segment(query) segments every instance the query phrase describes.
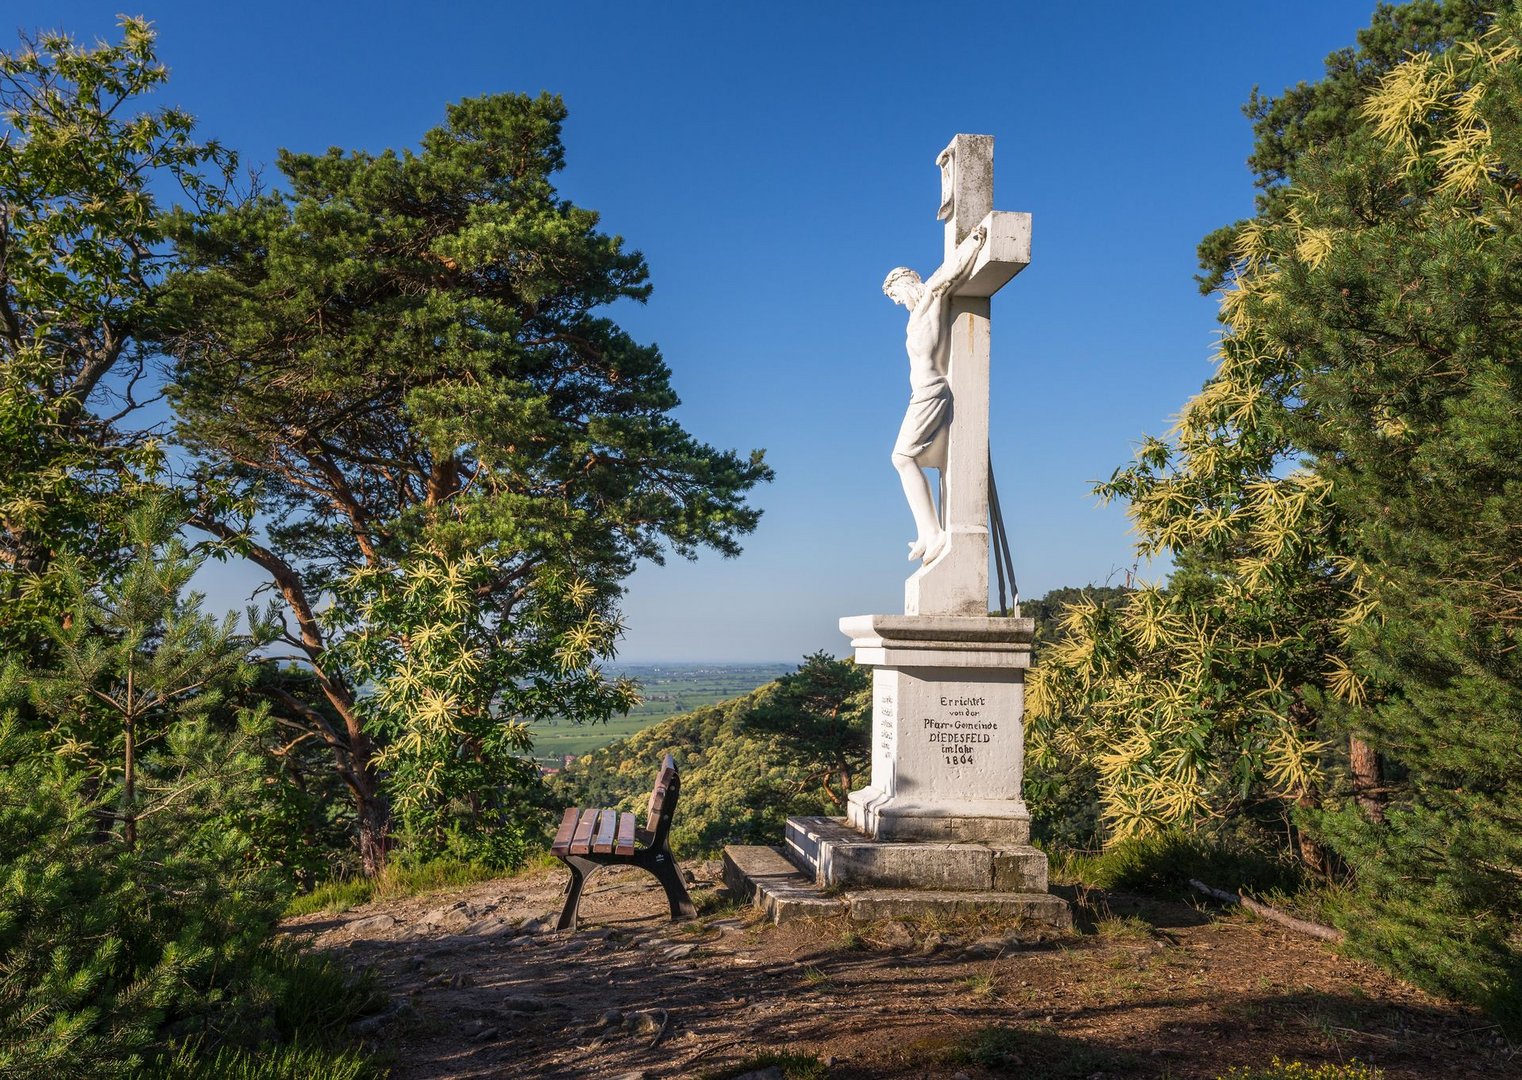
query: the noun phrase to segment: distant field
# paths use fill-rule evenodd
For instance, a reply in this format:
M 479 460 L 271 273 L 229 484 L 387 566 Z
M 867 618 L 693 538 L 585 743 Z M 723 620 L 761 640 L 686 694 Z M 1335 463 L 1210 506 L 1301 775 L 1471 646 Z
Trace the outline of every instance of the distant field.
M 615 717 L 606 724 L 579 724 L 565 720 L 535 726 L 534 758 L 545 766 L 559 766 L 566 754 L 579 756 L 627 736 L 668 717 L 743 695 L 796 669 L 796 665 L 777 663 L 759 664 L 677 664 L 609 666 L 610 672 L 630 677 L 640 684 L 643 702 L 624 717 Z

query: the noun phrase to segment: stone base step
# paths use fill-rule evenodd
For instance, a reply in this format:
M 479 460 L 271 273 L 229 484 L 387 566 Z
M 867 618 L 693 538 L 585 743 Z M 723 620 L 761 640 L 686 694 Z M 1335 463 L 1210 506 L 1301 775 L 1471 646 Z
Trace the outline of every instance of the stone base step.
M 868 837 L 842 817 L 800 817 L 787 819 L 784 850 L 788 858 L 821 886 L 1045 893 L 1047 886 L 1048 859 L 1043 852 L 1029 845 L 999 845 L 967 843 L 883 841 Z
M 1043 892 L 1021 891 L 912 889 L 856 889 L 839 892 L 819 886 L 773 848 L 756 845 L 734 845 L 724 848 L 723 879 L 732 894 L 763 910 L 776 923 L 798 918 L 844 915 L 858 921 L 940 914 L 994 914 L 1004 917 L 1018 917 L 1061 929 L 1072 928 L 1072 912 L 1064 899 Z
M 846 893 L 850 917 L 859 921 L 932 915 L 965 915 L 988 914 L 1008 918 L 1016 917 L 1060 929 L 1071 929 L 1073 924 L 1070 906 L 1063 898 L 1042 892 L 986 892 L 901 889 L 874 889 Z
M 742 901 L 761 908 L 777 923 L 801 917 L 834 916 L 844 912 L 839 896 L 827 896 L 795 866 L 773 848 L 757 845 L 729 845 L 723 851 L 723 880 L 730 893 Z

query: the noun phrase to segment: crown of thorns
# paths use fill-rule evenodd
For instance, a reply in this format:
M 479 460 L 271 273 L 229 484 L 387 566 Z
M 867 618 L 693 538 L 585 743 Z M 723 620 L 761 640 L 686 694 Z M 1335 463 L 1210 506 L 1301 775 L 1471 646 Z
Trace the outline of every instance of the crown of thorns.
M 897 267 L 888 274 L 883 283 L 883 290 L 885 294 L 889 293 L 893 285 L 898 282 L 907 280 L 916 283 L 922 282 L 920 277 L 913 269 L 906 267 Z

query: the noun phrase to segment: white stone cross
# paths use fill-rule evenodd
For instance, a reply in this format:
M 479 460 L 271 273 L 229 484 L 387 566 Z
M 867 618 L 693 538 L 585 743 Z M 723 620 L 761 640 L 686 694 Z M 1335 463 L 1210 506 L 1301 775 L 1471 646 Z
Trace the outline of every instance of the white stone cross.
M 989 605 L 989 401 L 991 296 L 1030 262 L 1031 216 L 1027 213 L 993 211 L 993 136 L 958 134 L 937 158 L 942 180 L 939 218 L 945 221 L 945 270 L 971 258 L 971 265 L 951 292 L 948 312 L 950 343 L 947 377 L 952 399 L 945 466 L 942 472 L 940 516 L 947 537 L 939 552 L 906 582 L 905 613 L 911 615 L 987 616 Z M 982 244 L 976 255 L 962 246 Z M 980 226 L 981 239 L 970 235 Z

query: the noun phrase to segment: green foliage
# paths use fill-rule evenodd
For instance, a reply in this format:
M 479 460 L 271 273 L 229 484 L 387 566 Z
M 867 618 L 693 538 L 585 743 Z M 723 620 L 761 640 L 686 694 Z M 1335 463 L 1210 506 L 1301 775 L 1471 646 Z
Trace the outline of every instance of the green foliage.
M 1323 79 L 1310 83 L 1302 82 L 1271 97 L 1255 88 L 1242 111 L 1252 122 L 1255 141 L 1248 162 L 1260 190 L 1255 221 L 1283 220 L 1291 209 L 1286 190 L 1292 168 L 1313 149 L 1338 143 L 1355 132 L 1361 123 L 1356 110 L 1383 75 L 1415 53 L 1441 51 L 1456 41 L 1477 38 L 1488 26 L 1498 5 L 1484 0 L 1418 0 L 1405 4 L 1378 3 L 1369 26 L 1356 33 L 1357 46 L 1340 49 L 1325 57 Z M 1210 233 L 1199 246 L 1201 292 L 1210 293 L 1224 285 L 1234 273 L 1240 253 L 1240 237 L 1249 222 L 1241 221 Z
M 838 793 L 819 782 L 837 769 L 838 752 L 854 755 L 864 752 L 867 732 L 860 720 L 846 733 L 857 745 L 818 732 L 821 717 L 855 715 L 870 704 L 864 701 L 861 672 L 849 661 L 833 660 L 818 654 L 807 658 L 796 673 L 737 699 L 673 718 L 583 757 L 556 776 L 552 792 L 558 804 L 619 806 L 643 814 L 657 766 L 665 753 L 672 753 L 681 769 L 682 795 L 671 834 L 674 850 L 689 857 L 714 852 L 731 842 L 770 843 L 781 834 L 788 816 L 838 813 Z M 795 716 L 805 736 L 795 745 L 786 718 Z M 809 731 L 819 736 L 813 744 L 806 742 Z
M 235 1006 L 228 992 L 252 970 L 279 907 L 272 881 L 244 869 L 238 837 L 181 815 L 144 826 L 132 850 L 101 832 L 114 819 L 118 800 L 92 797 L 93 777 L 71 765 L 9 720 L 0 729 L 0 912 L 0 1076 L 108 1076 L 125 1074 L 172 1027 L 199 1030 L 216 1014 L 224 1024 Z
M 0 538 L 0 641 L 9 652 L 37 653 L 50 609 L 52 560 L 65 548 L 87 563 L 100 564 L 115 553 L 124 503 L 133 499 L 142 473 L 160 465 L 155 439 L 130 429 L 149 355 L 141 343 L 154 318 L 166 262 L 161 243 L 164 216 L 150 191 L 160 183 L 176 183 L 191 200 L 218 203 L 233 168 L 232 158 L 215 146 L 195 143 L 190 116 L 174 108 L 134 111 L 168 76 L 155 54 L 153 33 L 142 19 L 122 18 L 120 42 L 83 48 L 61 33 L 47 33 L 0 57 L 0 266 Z
M 181 1041 L 161 1052 L 141 1072 L 142 1080 L 302 1080 L 315 1076 L 327 1080 L 382 1080 L 386 1073 L 367 1053 L 348 1045 L 347 1027 L 356 1020 L 381 1008 L 386 1001 L 369 973 L 354 978 L 337 959 L 303 953 L 288 947 L 265 947 L 247 983 L 239 988 L 239 1008 L 249 1020 L 232 1033 L 236 1041 L 214 1041 L 201 1034 Z
M 1276 1056 L 1268 1066 L 1242 1067 L 1235 1068 L 1222 1075 L 1221 1080 L 1381 1080 L 1386 1075 L 1382 1070 L 1353 1060 L 1343 1063 L 1326 1063 L 1319 1065 L 1310 1065 L 1297 1061 L 1284 1062 Z
M 310 889 L 319 882 L 357 873 L 349 795 L 333 766 L 331 752 L 304 722 L 291 716 L 290 702 L 295 701 L 323 716 L 330 725 L 339 720 L 324 704 L 313 674 L 290 664 L 267 662 L 260 663 L 252 684 L 238 697 L 240 702 L 267 715 L 269 721 L 256 732 L 256 750 L 263 771 L 256 813 L 246 813 L 234 823 L 251 837 L 251 858 L 278 871 L 300 889 Z
M 948 1047 L 938 1056 L 947 1063 L 976 1066 L 1002 1073 L 1014 1074 L 1034 1080 L 1080 1080 L 1096 1074 L 1127 1075 L 1138 1066 L 1138 1060 L 1133 1055 L 1062 1038 L 1048 1031 L 1000 1026 L 989 1026 L 978 1030 Z
M 292 898 L 286 906 L 285 915 L 296 916 L 320 911 L 339 912 L 373 901 L 399 898 L 496 879 L 503 876 L 503 871 L 496 865 L 442 858 L 415 863 L 405 857 L 389 863 L 383 873 L 377 877 L 351 877 L 325 882 L 308 892 Z
M 854 782 L 868 762 L 872 718 L 871 673 L 848 660 L 839 661 L 823 651 L 807 656 L 798 670 L 777 680 L 775 691 L 751 714 L 746 723 L 754 732 L 779 736 L 785 760 L 800 769 L 813 773 L 838 813 L 843 812 Z
M 1435 989 L 1481 1001 L 1512 1025 L 1522 1025 L 1522 839 L 1515 810 L 1522 793 L 1522 663 L 1515 648 L 1522 593 L 1516 523 L 1522 519 L 1522 387 L 1515 313 L 1521 300 L 1522 230 L 1514 200 L 1522 172 L 1522 16 L 1510 8 L 1480 39 L 1454 42 L 1441 54 L 1419 54 L 1385 73 L 1358 113 L 1365 126 L 1349 138 L 1303 157 L 1289 175 L 1293 217 L 1259 227 L 1241 279 L 1237 324 L 1278 345 L 1294 366 L 1300 399 L 1286 427 L 1325 486 L 1340 523 L 1338 566 L 1352 599 L 1342 621 L 1347 675 L 1317 702 L 1335 723 L 1376 747 L 1392 768 L 1388 796 L 1375 813 L 1339 804 L 1318 823 L 1359 876 L 1358 902 L 1345 918 L 1352 947 Z
M 1093 747 L 1107 823 L 1122 838 L 1226 816 L 1268 815 L 1274 799 L 1300 827 L 1301 852 L 1316 869 L 1333 869 L 1321 845 L 1330 844 L 1357 881 L 1339 917 L 1352 948 L 1435 990 L 1479 1001 L 1509 1025 L 1522 1024 L 1522 836 L 1515 810 L 1522 792 L 1522 669 L 1514 641 L 1522 611 L 1516 524 L 1522 517 L 1522 390 L 1516 322 L 1522 254 L 1516 199 L 1522 176 L 1522 16 L 1509 7 L 1491 19 L 1466 2 L 1380 10 L 1366 70 L 1287 97 L 1315 110 L 1265 108 L 1290 134 L 1259 141 L 1275 186 L 1254 220 L 1236 228 L 1218 372 L 1184 408 L 1172 443 L 1152 439 L 1101 491 L 1128 499 L 1146 554 L 1172 553 L 1177 568 L 1166 589 L 1141 589 L 1117 612 L 1093 607 L 1073 614 L 1073 636 L 1050 651 L 1031 688 L 1036 753 Z M 1390 50 L 1413 34 L 1432 48 L 1403 60 Z
M 296 1043 L 254 1050 L 223 1046 L 209 1056 L 195 1044 L 183 1046 L 170 1058 L 156 1062 L 152 1068 L 145 1071 L 144 1080 L 151 1076 L 153 1080 L 308 1080 L 319 1077 L 323 1080 L 369 1080 L 387 1075 L 362 1052 L 350 1049 L 333 1050 Z
M 637 699 L 631 682 L 604 679 L 593 660 L 611 652 L 619 628 L 609 592 L 545 568 L 526 589 L 515 622 L 505 625 L 474 599 L 489 588 L 497 570 L 487 558 L 469 553 L 452 559 L 424 549 L 398 569 L 358 569 L 338 591 L 342 610 L 331 622 L 347 631 L 330 655 L 342 663 L 352 679 L 368 687 L 355 709 L 381 748 L 374 761 L 383 770 L 410 857 L 426 860 L 444 854 L 505 869 L 520 865 L 542 821 L 538 768 L 524 753 L 530 748 L 529 722 L 566 715 L 588 723 L 629 708 Z
M 743 457 L 698 443 L 670 416 L 678 402 L 657 348 L 640 345 L 597 310 L 619 299 L 643 300 L 650 292 L 644 259 L 598 229 L 598 216 L 557 196 L 551 178 L 564 164 L 559 98 L 495 95 L 449 105 L 445 125 L 425 133 L 418 151 L 280 156 L 288 188 L 213 215 L 181 216 L 173 233 L 185 266 L 163 307 L 175 325 L 162 339 L 175 361 L 172 390 L 180 438 L 198 455 L 196 523 L 247 555 L 277 581 L 296 625 L 286 640 L 304 652 L 339 723 L 295 710 L 328 747 L 356 801 L 366 873 L 380 872 L 393 797 L 414 837 L 432 843 L 460 813 L 462 793 L 504 791 L 505 806 L 465 807 L 470 829 L 486 821 L 483 856 L 508 864 L 520 857 L 526 774 L 511 777 L 510 751 L 524 746 L 522 723 L 547 714 L 594 719 L 629 703 L 628 689 L 602 679 L 595 662 L 612 654 L 619 583 L 638 561 L 710 547 L 731 555 L 759 518 L 743 496 L 771 475 L 759 452 Z M 331 613 L 318 611 L 314 598 L 331 589 L 345 598 Z M 453 598 L 465 605 L 429 612 L 428 601 Z M 358 690 L 372 677 L 378 689 L 362 704 Z
M 87 577 L 77 559 L 67 554 L 58 561 L 63 622 L 49 627 L 54 662 L 51 668 L 27 673 L 28 696 L 35 713 L 47 723 L 50 742 L 89 777 L 96 790 L 118 792 L 121 839 L 131 848 L 141 819 L 167 813 L 180 817 L 189 809 L 221 800 L 224 788 L 258 768 L 251 756 L 253 735 L 265 725 L 262 713 L 236 715 L 231 739 L 213 723 L 228 711 L 228 698 L 250 685 L 254 672 L 246 657 L 259 641 L 238 631 L 231 613 L 221 623 L 200 611 L 200 595 L 184 591 L 205 557 L 192 556 L 173 532 L 176 522 L 166 501 L 159 499 L 132 509 L 122 526 L 131 547 L 120 577 L 101 583 Z M 254 622 L 255 635 L 263 633 L 262 623 Z
M 377 896 L 378 884 L 392 873 L 393 867 L 389 865 L 381 877 L 373 878 L 361 876 L 336 879 L 318 884 L 309 891 L 293 897 L 285 907 L 286 916 L 297 916 L 319 912 L 340 913 L 368 902 Z
M 286 882 L 256 857 L 247 823 L 260 816 L 269 777 L 256 748 L 268 724 L 263 712 L 236 709 L 234 699 L 251 681 L 248 637 L 200 613 L 198 596 L 183 591 L 198 563 L 175 537 L 164 503 L 150 503 L 131 514 L 123 528 L 133 542 L 120 577 L 92 582 L 70 558 L 61 559 L 65 624 L 53 628 L 56 667 L 34 673 L 12 662 L 0 676 L 0 1000 L 0 1076 L 129 1076 L 176 1040 L 206 1039 L 209 1052 L 340 1024 L 373 999 L 373 992 L 352 992 L 338 968 L 272 949 L 268 943 Z
M 1020 602 L 1020 614 L 1034 621 L 1033 662 L 1038 662 L 1044 650 L 1049 646 L 1066 640 L 1069 632 L 1063 617 L 1072 608 L 1081 604 L 1092 603 L 1104 608 L 1115 608 L 1134 590 L 1128 587 L 1089 585 L 1081 587 L 1059 587 L 1038 598 L 1022 598 Z
M 1056 871 L 1062 876 L 1094 888 L 1190 895 L 1189 880 L 1194 879 L 1214 886 L 1232 889 L 1245 888 L 1255 892 L 1292 891 L 1303 882 L 1299 869 L 1280 854 L 1267 849 L 1255 851 L 1238 842 L 1210 838 L 1195 833 L 1169 832 L 1119 840 L 1097 855 L 1072 854 L 1060 859 Z
M 732 842 L 764 842 L 780 834 L 787 817 L 795 813 L 828 813 L 831 803 L 806 771 L 781 764 L 786 758 L 779 735 L 760 735 L 749 730 L 748 715 L 772 689 L 766 686 L 748 696 L 673 718 L 579 759 L 556 777 L 551 791 L 559 804 L 616 806 L 643 814 L 656 771 L 664 753 L 674 754 L 682 774 L 682 793 L 670 838 L 676 853 L 689 857 L 712 853 Z
M 1027 757 L 1024 779 L 1024 796 L 1031 813 L 1032 837 L 1051 851 L 1095 849 L 1101 844 L 1098 774 L 1092 762 L 1084 755 L 1033 753 Z M 1037 599 L 1021 599 L 1021 614 L 1034 620 L 1033 666 L 1039 667 L 1048 648 L 1066 641 L 1069 633 L 1064 616 L 1076 606 L 1091 604 L 1110 610 L 1119 605 L 1130 592 L 1129 588 L 1091 585 L 1080 588 L 1068 587 L 1057 588 Z M 1046 730 L 1064 726 L 1060 719 L 1046 725 Z

